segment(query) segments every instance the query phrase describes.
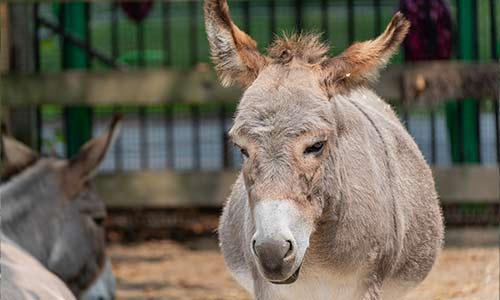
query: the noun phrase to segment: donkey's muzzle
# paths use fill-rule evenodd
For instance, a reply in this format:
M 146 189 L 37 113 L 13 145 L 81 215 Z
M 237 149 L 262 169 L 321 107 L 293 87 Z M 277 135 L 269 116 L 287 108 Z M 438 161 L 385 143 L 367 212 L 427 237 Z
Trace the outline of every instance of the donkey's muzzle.
M 278 240 L 270 240 L 260 241 L 255 238 L 252 242 L 252 246 L 253 252 L 260 267 L 260 270 L 267 279 L 272 282 L 278 282 L 285 281 L 292 275 L 295 270 L 292 270 L 295 264 L 296 256 L 296 248 L 295 243 L 291 240 L 282 239 Z

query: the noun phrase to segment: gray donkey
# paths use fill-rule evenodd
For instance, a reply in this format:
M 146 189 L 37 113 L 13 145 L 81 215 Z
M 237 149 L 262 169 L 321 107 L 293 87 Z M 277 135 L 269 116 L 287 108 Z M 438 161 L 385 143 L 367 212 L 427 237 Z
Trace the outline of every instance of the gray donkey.
M 32 295 L 45 299 L 59 295 L 57 299 L 68 299 L 67 290 L 50 272 L 58 276 L 77 298 L 101 273 L 105 260 L 105 240 L 103 223 L 106 213 L 104 202 L 96 193 L 91 181 L 106 153 L 119 131 L 119 116 L 113 120 L 109 130 L 99 137 L 88 142 L 75 157 L 69 160 L 58 159 L 53 157 L 42 157 L 21 143 L 6 135 L 2 135 L 3 147 L 5 157 L 0 188 L 1 204 L 2 268 L 2 299 L 38 299 Z M 34 259 L 22 259 L 27 256 Z
M 219 227 L 220 246 L 227 265 L 238 282 L 257 299 L 362 299 L 366 300 L 398 299 L 424 279 L 431 269 L 442 244 L 443 222 L 431 171 L 418 148 L 391 108 L 368 88 L 404 38 L 410 26 L 401 13 L 396 13 L 383 33 L 373 40 L 353 44 L 337 57 L 328 57 L 329 48 L 316 35 L 294 35 L 276 39 L 264 56 L 258 50 L 254 41 L 231 21 L 227 4 L 225 0 L 205 0 L 205 23 L 213 61 L 223 84 L 240 83 L 246 88 L 238 107 L 230 137 L 240 149 L 244 160 L 241 173 L 224 208 Z

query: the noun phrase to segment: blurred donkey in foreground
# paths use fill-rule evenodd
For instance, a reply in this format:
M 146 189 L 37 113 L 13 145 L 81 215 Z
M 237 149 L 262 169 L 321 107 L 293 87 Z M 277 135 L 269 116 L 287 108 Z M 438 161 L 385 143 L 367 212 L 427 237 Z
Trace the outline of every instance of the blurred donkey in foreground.
M 337 57 L 329 57 L 329 47 L 322 43 L 318 36 L 298 34 L 276 39 L 265 56 L 258 51 L 255 41 L 232 22 L 226 0 L 205 0 L 205 23 L 213 61 L 223 84 L 241 83 L 246 88 L 238 107 L 230 138 L 241 150 L 244 160 L 241 173 L 224 208 L 219 230 L 221 248 L 226 262 L 234 277 L 258 300 L 295 299 L 377 300 L 382 299 L 398 299 L 423 280 L 431 269 L 442 244 L 443 226 L 441 213 L 431 171 L 418 148 L 390 106 L 368 88 L 396 50 L 407 33 L 409 25 L 401 13 L 396 13 L 383 33 L 374 40 L 353 44 Z
M 1 205 L 1 264 L 2 272 L 1 285 L 2 299 L 16 300 L 33 299 L 76 299 L 100 276 L 101 278 L 86 296 L 86 299 L 102 299 L 106 300 L 114 298 L 114 278 L 109 264 L 102 273 L 106 260 L 104 222 L 106 215 L 105 204 L 96 193 L 91 181 L 119 131 L 120 117 L 115 117 L 109 129 L 101 136 L 86 143 L 77 155 L 69 160 L 41 156 L 6 134 L 2 132 L 3 152 L 4 158 L 0 189 Z M 107 288 L 102 288 L 103 283 Z

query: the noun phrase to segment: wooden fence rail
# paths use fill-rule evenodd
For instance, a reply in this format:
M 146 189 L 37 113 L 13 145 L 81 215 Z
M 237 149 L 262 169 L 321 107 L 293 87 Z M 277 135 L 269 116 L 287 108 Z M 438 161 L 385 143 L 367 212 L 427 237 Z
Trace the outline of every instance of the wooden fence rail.
M 0 84 L 0 97 L 2 105 L 10 107 L 46 104 L 56 104 L 66 106 L 81 104 L 94 105 L 111 105 L 116 104 L 147 105 L 177 102 L 192 103 L 199 103 L 211 101 L 235 101 L 240 97 L 242 91 L 238 88 L 222 88 L 209 65 L 199 65 L 195 70 L 177 70 L 171 69 L 94 72 L 82 71 L 67 71 L 55 74 L 9 74 L 3 75 Z M 420 64 L 399 66 L 393 65 L 383 72 L 379 82 L 375 87 L 378 94 L 386 99 L 427 105 L 452 99 L 457 99 L 470 97 L 498 99 L 499 91 L 499 63 L 482 64 L 478 63 L 438 62 Z
M 107 206 L 113 208 L 128 208 L 137 207 L 160 208 L 202 207 L 220 207 L 229 195 L 230 189 L 238 175 L 238 171 L 200 172 L 189 172 L 185 173 L 169 171 L 143 171 L 139 172 L 108 175 L 102 175 L 97 178 L 96 185 Z M 471 166 L 434 167 L 433 171 L 440 199 L 444 204 L 467 203 L 498 203 L 500 195 L 500 178 L 498 166 L 487 167 L 470 165 Z

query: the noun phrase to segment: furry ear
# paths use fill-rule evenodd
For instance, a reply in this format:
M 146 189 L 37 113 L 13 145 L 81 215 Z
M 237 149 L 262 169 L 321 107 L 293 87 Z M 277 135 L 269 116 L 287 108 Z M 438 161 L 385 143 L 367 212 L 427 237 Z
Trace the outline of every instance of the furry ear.
M 72 157 L 64 167 L 63 173 L 63 185 L 69 197 L 78 193 L 83 184 L 93 177 L 97 172 L 99 165 L 104 159 L 107 152 L 111 147 L 119 133 L 121 126 L 121 115 L 115 115 L 108 130 L 98 137 L 93 139 L 86 143 L 74 157 Z
M 18 141 L 7 132 L 6 125 L 2 123 L 1 128 L 1 137 L 3 149 L 4 164 L 4 169 L 8 168 L 12 169 L 21 170 L 25 167 L 29 165 L 34 161 L 38 159 L 38 154 L 27 146 L 22 143 Z
M 229 15 L 229 9 L 226 0 L 205 0 L 204 10 L 205 14 L 205 25 L 210 49 L 211 57 L 221 81 L 224 86 L 229 86 L 236 81 L 246 87 L 250 85 L 255 80 L 259 73 L 266 63 L 266 58 L 257 51 L 257 43 L 248 35 L 239 29 L 232 21 Z
M 395 52 L 406 35 L 410 26 L 410 22 L 406 20 L 401 12 L 397 12 L 392 18 L 384 32 L 375 39 L 363 42 L 359 42 L 352 45 L 339 55 L 328 60 L 322 64 L 322 68 L 325 73 L 324 85 L 329 95 L 341 92 L 360 85 L 363 85 L 378 79 L 379 71 L 384 67 Z

